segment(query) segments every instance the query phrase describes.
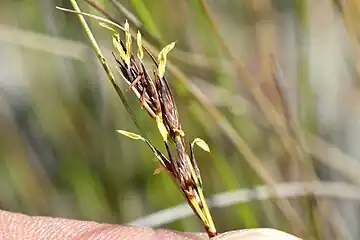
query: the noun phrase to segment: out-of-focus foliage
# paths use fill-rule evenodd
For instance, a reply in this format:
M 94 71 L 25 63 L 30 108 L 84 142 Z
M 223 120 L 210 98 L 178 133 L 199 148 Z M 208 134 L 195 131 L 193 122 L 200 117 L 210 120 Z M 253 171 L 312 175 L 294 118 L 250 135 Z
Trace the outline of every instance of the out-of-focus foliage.
M 158 49 L 173 41 L 177 41 L 176 48 L 171 52 L 168 78 L 178 104 L 181 122 L 189 140 L 199 137 L 209 144 L 212 153 L 196 150 L 196 158 L 201 169 L 206 195 L 266 184 L 274 187 L 277 183 L 318 181 L 336 183 L 359 185 L 360 135 L 359 95 L 360 47 L 360 3 L 356 0 L 343 1 L 319 0 L 267 0 L 223 1 L 132 0 L 120 1 L 141 25 L 144 39 Z M 56 10 L 54 6 L 71 7 L 67 0 L 1 0 L 0 8 L 0 208 L 35 215 L 46 215 L 124 224 L 157 211 L 183 203 L 183 198 L 166 173 L 152 174 L 159 165 L 151 152 L 145 145 L 117 134 L 116 129 L 138 132 L 98 62 L 75 15 Z M 255 195 L 244 196 L 247 200 L 242 203 L 211 210 L 219 231 L 253 227 L 274 227 L 313 239 L 360 239 L 358 195 L 350 200 L 340 191 L 330 187 L 330 193 L 322 197 L 319 192 L 287 199 L 280 196 L 274 200 Z M 115 75 L 138 121 L 154 145 L 162 149 L 162 140 L 154 123 L 140 107 L 138 100 L 127 90 L 121 76 Z M 92 29 L 115 73 L 117 73 L 111 52 L 112 48 L 111 35 L 94 20 L 88 19 Z M 183 231 L 202 231 L 201 226 L 195 217 L 188 217 L 162 226 Z M 98 0 L 99 4 L 122 24 L 128 17 L 132 30 L 137 29 L 130 17 L 123 14 L 111 0 Z M 83 11 L 101 15 L 83 1 L 79 1 Z M 305 191 L 312 191 L 303 184 Z

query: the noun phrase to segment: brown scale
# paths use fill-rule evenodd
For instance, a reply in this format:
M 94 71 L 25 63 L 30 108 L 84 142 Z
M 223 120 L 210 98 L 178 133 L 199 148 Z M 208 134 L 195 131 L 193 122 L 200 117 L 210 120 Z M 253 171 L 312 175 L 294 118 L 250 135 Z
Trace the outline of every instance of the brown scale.
M 179 122 L 178 115 L 175 103 L 171 93 L 168 87 L 164 78 L 160 78 L 156 75 L 155 74 L 156 80 L 156 86 L 159 93 L 161 101 L 160 102 L 162 106 L 162 110 L 164 118 L 165 121 L 169 128 L 171 133 L 173 134 L 181 130 L 181 127 Z
M 147 76 L 142 72 L 144 71 L 139 71 L 138 66 L 137 68 L 136 62 L 133 56 L 131 58 L 130 63 L 131 67 L 128 67 L 124 61 L 122 62 L 118 60 L 114 54 L 113 55 L 114 57 L 119 66 L 121 71 L 127 82 L 129 86 L 128 89 L 132 89 L 131 90 L 136 92 L 140 97 L 139 99 L 141 103 L 141 107 L 145 107 L 148 113 L 152 118 L 156 118 L 156 112 L 158 109 L 149 96 L 149 95 L 146 91 L 147 87 L 143 85 L 147 85 L 144 76 Z M 148 107 L 145 106 L 145 101 L 148 105 Z

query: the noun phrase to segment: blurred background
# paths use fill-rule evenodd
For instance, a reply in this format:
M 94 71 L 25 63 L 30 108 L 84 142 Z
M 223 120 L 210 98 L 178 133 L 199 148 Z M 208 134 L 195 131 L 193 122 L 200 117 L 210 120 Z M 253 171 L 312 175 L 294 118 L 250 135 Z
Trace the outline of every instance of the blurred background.
M 95 0 L 99 7 L 103 8 L 122 25 L 127 18 L 133 31 L 140 29 L 148 45 L 158 50 L 170 42 L 177 41 L 176 47 L 169 55 L 168 78 L 178 105 L 181 122 L 189 142 L 196 137 L 204 139 L 210 146 L 211 154 L 196 149 L 196 156 L 215 223 L 219 231 L 256 227 L 270 227 L 280 229 L 308 239 L 360 239 L 360 147 L 360 74 L 360 2 L 356 0 L 250 0 L 238 1 L 194 0 L 185 1 L 169 0 Z M 57 10 L 56 6 L 71 8 L 68 0 L 0 0 L 0 209 L 35 215 L 44 215 L 112 223 L 171 228 L 181 231 L 203 231 L 201 224 L 184 203 L 183 197 L 165 172 L 155 175 L 154 171 L 159 165 L 152 153 L 143 143 L 118 135 L 116 128 L 139 133 L 100 65 L 75 15 Z M 110 32 L 99 26 L 97 20 L 87 19 L 139 124 L 154 144 L 163 150 L 163 143 L 154 123 L 140 107 L 139 100 L 129 91 L 125 91 L 126 85 L 117 71 L 111 53 L 112 49 Z M 102 14 L 82 0 L 78 0 L 82 10 L 98 15 Z

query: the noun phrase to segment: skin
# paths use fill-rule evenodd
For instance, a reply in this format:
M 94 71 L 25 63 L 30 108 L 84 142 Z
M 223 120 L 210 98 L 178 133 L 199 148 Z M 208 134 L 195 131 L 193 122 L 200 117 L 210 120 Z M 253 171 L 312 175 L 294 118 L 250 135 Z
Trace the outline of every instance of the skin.
M 134 227 L 106 224 L 101 224 L 93 222 L 81 221 L 67 219 L 46 217 L 31 217 L 26 215 L 4 211 L 0 210 L 0 239 L 4 239 L 15 240 L 19 239 L 26 240 L 40 240 L 45 239 L 62 240 L 93 239 L 91 240 L 134 239 L 163 240 L 167 239 L 176 240 L 201 240 L 208 239 L 206 234 L 201 234 L 183 233 L 162 229 L 157 229 Z M 238 231 L 228 232 L 212 239 L 217 240 L 296 240 L 302 240 L 298 238 L 283 232 L 272 229 L 252 229 Z

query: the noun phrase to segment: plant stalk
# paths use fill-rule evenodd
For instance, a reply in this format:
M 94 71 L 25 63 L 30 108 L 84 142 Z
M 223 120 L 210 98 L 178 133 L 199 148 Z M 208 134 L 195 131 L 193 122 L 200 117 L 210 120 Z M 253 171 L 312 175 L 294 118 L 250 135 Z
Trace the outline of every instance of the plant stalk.
M 99 46 L 92 32 L 83 15 L 81 15 L 81 10 L 76 0 L 69 0 L 72 6 L 77 13 L 80 22 L 92 47 L 94 50 L 99 61 L 103 67 L 106 73 L 108 78 L 113 86 L 117 94 L 120 98 L 126 110 L 129 114 L 132 119 L 132 120 L 142 135 L 142 136 L 146 136 L 145 132 L 142 130 L 136 119 L 134 114 L 130 108 L 122 92 L 120 87 L 117 84 L 114 76 L 110 69 L 109 65 L 106 62 L 104 55 L 103 55 Z

